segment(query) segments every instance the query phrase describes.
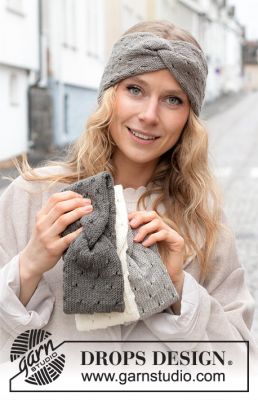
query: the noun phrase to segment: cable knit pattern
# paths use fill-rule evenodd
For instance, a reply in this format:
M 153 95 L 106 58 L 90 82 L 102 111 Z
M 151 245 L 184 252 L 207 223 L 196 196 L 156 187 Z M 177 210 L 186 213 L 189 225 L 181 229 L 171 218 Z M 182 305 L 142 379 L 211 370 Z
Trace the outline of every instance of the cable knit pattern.
M 92 213 L 84 216 L 78 221 L 72 224 L 63 232 L 63 237 L 82 226 L 84 231 L 73 241 L 64 255 L 64 313 L 90 313 L 99 312 L 124 311 L 123 278 L 121 263 L 116 250 L 115 216 L 116 214 L 113 181 L 111 175 L 105 172 L 92 177 L 71 185 L 62 190 L 71 190 L 81 194 L 85 197 L 91 198 L 93 209 Z
M 100 103 L 103 92 L 108 88 L 129 77 L 145 73 L 164 69 L 168 69 L 188 96 L 193 110 L 199 116 L 201 109 L 205 93 L 206 80 L 208 72 L 207 64 L 204 53 L 197 47 L 190 43 L 183 41 L 167 40 L 147 32 L 136 32 L 124 36 L 117 41 L 114 46 L 109 60 L 105 68 L 100 85 L 98 99 Z

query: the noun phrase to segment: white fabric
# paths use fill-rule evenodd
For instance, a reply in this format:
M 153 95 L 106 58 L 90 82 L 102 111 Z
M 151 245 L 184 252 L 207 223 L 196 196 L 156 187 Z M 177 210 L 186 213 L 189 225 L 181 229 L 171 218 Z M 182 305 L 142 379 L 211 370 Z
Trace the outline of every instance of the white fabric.
M 97 329 L 103 329 L 107 327 L 137 321 L 140 317 L 136 303 L 134 294 L 131 289 L 128 277 L 129 273 L 128 272 L 126 257 L 127 243 L 128 221 L 126 205 L 123 194 L 123 189 L 121 185 L 115 185 L 114 188 L 115 193 L 116 215 L 116 232 L 117 252 L 121 262 L 124 280 L 124 293 L 125 311 L 121 313 L 119 312 L 104 313 L 84 314 L 75 314 L 76 328 L 80 331 L 87 331 Z
M 1 319 L 5 324 L 11 334 L 16 335 L 27 329 L 31 329 L 35 326 L 39 327 L 44 327 L 47 323 L 51 315 L 54 304 L 54 296 L 50 291 L 48 286 L 43 278 L 40 282 L 37 289 L 37 294 L 34 293 L 26 307 L 19 301 L 20 284 L 19 275 L 19 255 L 17 255 L 1 270 L 1 275 L 5 277 L 5 279 L 0 279 L 0 292 L 1 294 L 0 301 L 3 306 L 1 309 Z

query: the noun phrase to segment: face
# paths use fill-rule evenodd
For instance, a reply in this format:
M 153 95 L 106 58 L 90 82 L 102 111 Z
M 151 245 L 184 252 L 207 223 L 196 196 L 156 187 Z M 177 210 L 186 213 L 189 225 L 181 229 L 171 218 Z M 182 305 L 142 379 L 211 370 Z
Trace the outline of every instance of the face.
M 113 156 L 113 160 L 116 166 L 120 168 L 125 167 L 131 163 L 136 163 L 144 167 L 156 165 L 161 155 L 165 153 L 175 145 L 179 138 L 188 118 L 190 106 L 188 98 L 179 85 L 167 69 L 146 73 L 125 79 L 118 84 L 117 91 L 116 102 L 114 108 L 114 117 L 110 125 L 110 130 L 112 138 L 116 145 Z

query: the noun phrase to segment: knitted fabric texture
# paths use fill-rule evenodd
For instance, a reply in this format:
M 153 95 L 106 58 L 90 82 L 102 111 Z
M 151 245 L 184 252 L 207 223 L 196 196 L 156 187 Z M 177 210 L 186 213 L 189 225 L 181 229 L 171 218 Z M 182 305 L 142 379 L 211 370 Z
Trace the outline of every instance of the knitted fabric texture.
M 130 323 L 138 320 L 147 318 L 152 315 L 162 311 L 178 300 L 178 296 L 166 268 L 162 262 L 156 245 L 146 248 L 140 243 L 134 243 L 133 238 L 136 234 L 138 230 L 132 230 L 128 223 L 128 218 L 126 206 L 121 185 L 116 185 L 114 188 L 115 192 L 117 252 L 121 261 L 124 280 L 124 294 L 125 308 L 124 312 L 119 313 L 115 312 L 106 313 L 82 314 L 75 314 L 75 320 L 77 329 L 81 331 L 87 331 L 97 329 L 103 329 L 111 326 Z
M 208 72 L 207 64 L 204 53 L 194 45 L 185 41 L 164 39 L 148 32 L 138 32 L 126 35 L 121 38 L 115 43 L 110 57 L 103 74 L 99 89 L 98 101 L 100 102 L 104 91 L 122 80 L 132 76 L 164 69 L 168 69 L 188 96 L 192 108 L 196 115 L 200 114 L 201 109 L 205 93 L 206 80 Z
M 97 313 L 91 314 L 75 314 L 76 329 L 80 331 L 88 331 L 96 329 L 104 329 L 111 326 L 119 325 L 128 323 L 139 320 L 140 316 L 135 299 L 134 293 L 131 288 L 128 277 L 129 273 L 127 263 L 127 257 L 126 252 L 128 247 L 127 243 L 128 225 L 128 215 L 126 205 L 123 194 L 123 189 L 121 185 L 114 185 L 116 209 L 116 232 L 117 252 L 121 261 L 124 280 L 124 296 L 125 308 L 124 312 Z
M 64 291 L 64 313 L 83 313 L 106 312 L 116 311 L 120 312 L 124 311 L 124 284 L 121 263 L 116 250 L 116 244 L 115 221 L 116 214 L 113 182 L 110 174 L 103 172 L 93 177 L 88 178 L 65 188 L 64 190 L 71 190 L 81 194 L 86 198 L 90 198 L 92 202 L 93 210 L 91 214 L 83 216 L 80 220 L 68 226 L 63 233 L 63 237 L 82 226 L 84 231 L 72 242 L 63 256 L 64 260 L 64 271 L 63 269 L 64 281 L 63 285 Z
M 132 290 L 134 291 L 135 299 L 140 315 L 140 319 L 146 319 L 152 315 L 162 311 L 167 308 L 178 300 L 178 295 L 165 266 L 160 257 L 157 246 L 153 245 L 149 247 L 145 247 L 140 243 L 133 242 L 133 237 L 137 234 L 137 230 L 133 230 L 129 227 L 127 240 L 128 244 L 127 257 L 127 261 L 129 273 L 129 279 Z

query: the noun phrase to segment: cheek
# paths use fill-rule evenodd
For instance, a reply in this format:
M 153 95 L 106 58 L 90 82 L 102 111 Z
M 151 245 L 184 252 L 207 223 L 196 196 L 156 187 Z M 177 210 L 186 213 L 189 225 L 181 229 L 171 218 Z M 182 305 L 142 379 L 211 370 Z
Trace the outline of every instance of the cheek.
M 130 98 L 130 96 L 123 94 L 118 96 L 117 95 L 117 99 L 115 107 L 115 114 L 118 115 L 120 120 L 124 120 L 129 118 L 133 115 L 137 114 L 139 112 L 139 108 L 140 106 L 139 102 L 134 99 Z
M 184 113 L 180 115 L 179 115 L 171 120 L 166 124 L 168 129 L 173 132 L 174 132 L 174 135 L 180 135 L 184 128 L 187 122 L 188 116 L 188 114 Z M 168 122 L 168 119 L 167 120 Z
M 169 132 L 168 139 L 168 145 L 171 147 L 176 144 L 176 143 L 179 139 L 184 129 L 188 118 L 188 114 L 186 112 L 175 120 L 174 118 L 170 123 L 167 124 L 167 132 Z
M 186 109 L 182 111 L 183 112 L 179 115 L 178 124 L 178 129 L 180 132 L 181 133 L 184 129 L 188 120 L 189 116 L 189 107 L 186 108 Z
M 109 130 L 113 139 L 116 137 L 119 130 L 120 125 L 123 118 L 123 108 L 124 106 L 120 103 L 122 102 L 117 100 L 115 105 L 114 106 L 114 116 L 109 126 Z
M 112 128 L 112 126 L 116 126 L 116 129 L 121 122 L 127 118 L 128 111 L 127 110 L 129 109 L 126 100 L 125 101 L 122 97 L 118 98 L 114 106 L 114 116 L 115 116 L 110 126 L 111 130 Z
M 138 113 L 137 105 L 134 103 L 129 99 L 121 96 L 117 101 L 114 108 L 114 114 L 115 116 L 113 120 L 110 125 L 110 128 L 111 136 L 116 135 L 126 124 L 127 126 L 127 122 Z
M 116 117 L 110 124 L 109 127 L 109 129 L 111 137 L 116 144 L 117 139 L 117 135 L 118 131 L 119 123 Z

